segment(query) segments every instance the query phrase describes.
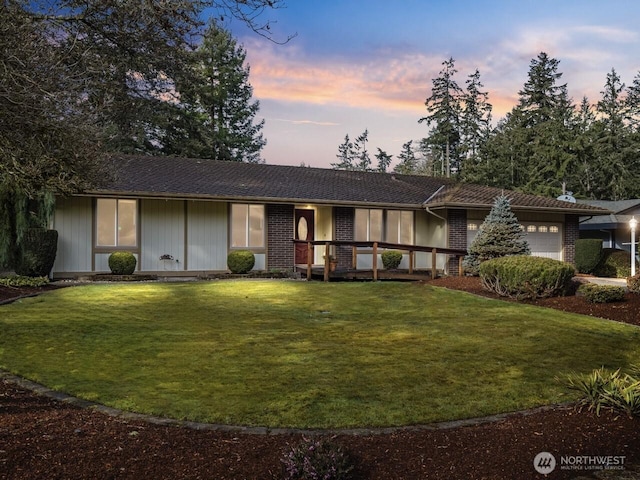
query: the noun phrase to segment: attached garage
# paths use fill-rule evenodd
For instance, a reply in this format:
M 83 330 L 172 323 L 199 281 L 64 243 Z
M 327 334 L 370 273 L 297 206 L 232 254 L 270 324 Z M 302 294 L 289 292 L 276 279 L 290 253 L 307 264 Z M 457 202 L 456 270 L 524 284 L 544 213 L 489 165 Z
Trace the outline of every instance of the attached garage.
M 550 258 L 558 260 L 563 260 L 562 223 L 536 222 L 522 222 L 521 227 L 526 234 L 526 238 L 531 249 L 532 255 Z M 482 221 L 480 220 L 469 220 L 467 223 L 467 245 L 470 245 L 477 234 Z

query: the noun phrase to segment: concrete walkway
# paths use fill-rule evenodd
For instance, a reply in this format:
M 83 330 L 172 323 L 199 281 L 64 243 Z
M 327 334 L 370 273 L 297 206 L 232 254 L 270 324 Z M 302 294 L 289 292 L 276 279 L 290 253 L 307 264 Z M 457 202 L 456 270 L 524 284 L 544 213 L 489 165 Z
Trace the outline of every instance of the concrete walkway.
M 626 278 L 615 278 L 593 277 L 579 277 L 591 283 L 602 285 L 606 285 L 621 286 L 626 288 L 627 285 Z

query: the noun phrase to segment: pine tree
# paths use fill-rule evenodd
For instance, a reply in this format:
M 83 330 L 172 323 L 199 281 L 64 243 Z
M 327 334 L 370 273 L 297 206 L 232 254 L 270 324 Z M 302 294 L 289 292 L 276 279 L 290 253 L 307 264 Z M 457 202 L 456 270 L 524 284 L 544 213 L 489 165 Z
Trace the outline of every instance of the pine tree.
M 592 192 L 594 197 L 617 200 L 632 198 L 638 195 L 638 176 L 637 143 L 631 127 L 625 123 L 626 106 L 624 96 L 624 83 L 613 68 L 607 76 L 601 100 L 597 104 L 596 109 L 598 116 L 591 129 L 594 140 L 594 156 L 598 161 L 593 163 L 594 175 L 595 179 Z
M 449 177 L 452 172 L 459 170 L 459 154 L 458 149 L 461 137 L 460 132 L 461 99 L 462 91 L 454 78 L 456 71 L 454 58 L 450 59 L 442 63 L 443 67 L 438 78 L 432 80 L 433 85 L 431 96 L 426 99 L 425 104 L 428 115 L 418 120 L 420 124 L 424 122 L 430 127 L 434 125 L 428 137 L 429 144 L 438 149 L 442 159 L 442 175 Z
M 377 147 L 378 152 L 375 156 L 377 160 L 377 166 L 376 170 L 383 173 L 386 172 L 390 165 L 392 160 L 392 156 L 387 153 L 387 152 Z
M 508 197 L 503 194 L 497 197 L 489 214 L 481 225 L 477 234 L 468 249 L 468 254 L 465 258 L 464 265 L 467 272 L 477 274 L 480 262 L 496 258 L 511 255 L 530 255 L 530 248 L 516 216 L 512 211 Z
M 335 163 L 331 163 L 332 168 L 340 170 L 355 170 L 354 160 L 355 156 L 354 147 L 353 143 L 351 142 L 348 134 L 346 134 L 343 143 L 338 146 L 338 152 L 339 152 L 336 156 L 339 161 Z
M 357 163 L 355 168 L 360 171 L 371 171 L 371 162 L 367 148 L 368 136 L 368 131 L 366 128 L 365 131 L 359 136 L 356 139 L 354 146 L 356 150 L 356 159 Z
M 463 158 L 463 169 L 465 164 L 475 162 L 478 154 L 478 150 L 487 137 L 490 130 L 492 105 L 488 101 L 488 92 L 482 91 L 483 85 L 480 80 L 480 74 L 478 69 L 474 73 L 468 77 L 466 83 L 467 85 L 462 98 L 464 106 L 461 116 L 461 146 L 460 151 Z
M 413 150 L 412 146 L 412 142 L 411 140 L 403 144 L 401 152 L 398 156 L 399 162 L 394 168 L 394 172 L 396 173 L 408 175 L 415 174 L 417 173 L 417 159 Z
M 372 171 L 370 158 L 366 145 L 368 141 L 368 130 L 366 130 L 352 142 L 347 134 L 343 143 L 338 146 L 338 153 L 336 156 L 339 161 L 330 165 L 335 169 L 343 170 L 366 171 Z
M 211 22 L 204 35 L 203 41 L 199 48 L 193 52 L 191 60 L 192 68 L 191 75 L 184 77 L 178 85 L 180 93 L 180 103 L 175 106 L 177 113 L 177 121 L 168 127 L 167 135 L 164 139 L 164 153 L 186 156 L 253 163 L 260 162 L 260 152 L 265 143 L 261 131 L 264 125 L 264 120 L 254 124 L 255 117 L 259 110 L 259 102 L 252 100 L 253 90 L 249 82 L 250 69 L 245 64 L 246 52 L 242 46 L 238 44 L 228 31 Z
M 531 193 L 549 195 L 559 195 L 564 178 L 575 168 L 575 157 L 571 149 L 574 140 L 571 128 L 575 109 L 568 97 L 566 84 L 559 84 L 562 74 L 558 72 L 559 61 L 548 57 L 543 51 L 531 62 L 527 80 L 523 88 L 519 93 L 520 97 L 518 103 L 496 130 L 491 140 L 482 145 L 478 164 L 473 172 L 474 178 L 500 179 L 501 183 L 488 183 L 490 184 Z

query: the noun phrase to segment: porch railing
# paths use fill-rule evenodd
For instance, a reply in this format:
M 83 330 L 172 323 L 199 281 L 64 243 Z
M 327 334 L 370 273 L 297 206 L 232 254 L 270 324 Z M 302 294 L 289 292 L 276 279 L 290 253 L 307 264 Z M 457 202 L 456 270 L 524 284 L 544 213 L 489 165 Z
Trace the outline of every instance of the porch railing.
M 307 280 L 311 279 L 313 264 L 313 246 L 324 246 L 324 281 L 328 281 L 331 273 L 331 249 L 335 246 L 352 247 L 352 269 L 357 271 L 357 258 L 359 254 L 372 254 L 372 271 L 373 281 L 378 280 L 379 273 L 378 262 L 378 253 L 387 249 L 391 249 L 409 253 L 409 264 L 408 273 L 413 274 L 415 267 L 415 252 L 431 252 L 431 274 L 432 278 L 436 277 L 437 254 L 443 254 L 453 256 L 458 259 L 458 274 L 463 275 L 462 261 L 467 252 L 466 250 L 437 247 L 402 244 L 383 242 L 355 241 L 328 241 L 322 240 L 316 241 L 294 240 L 292 242 L 300 244 L 307 243 Z

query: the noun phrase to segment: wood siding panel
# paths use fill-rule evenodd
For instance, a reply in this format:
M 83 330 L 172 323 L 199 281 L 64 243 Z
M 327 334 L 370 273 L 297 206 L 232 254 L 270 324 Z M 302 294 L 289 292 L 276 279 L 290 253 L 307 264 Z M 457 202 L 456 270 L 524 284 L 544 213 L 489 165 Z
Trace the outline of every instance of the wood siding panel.
M 57 198 L 53 222 L 53 228 L 58 231 L 58 246 L 56 258 L 53 269 L 53 273 L 76 272 L 90 272 L 92 264 L 91 260 L 92 248 L 92 199 L 84 197 L 65 198 Z
M 228 203 L 189 201 L 188 206 L 187 235 L 188 248 L 187 269 L 191 271 L 227 270 L 226 262 L 228 246 Z
M 416 245 L 436 247 L 447 247 L 446 226 L 445 221 L 425 211 L 417 211 L 415 214 L 415 229 Z M 416 252 L 415 257 L 415 264 L 416 268 L 421 269 L 431 268 L 432 256 L 430 252 Z M 445 265 L 445 255 L 439 255 L 436 268 L 443 269 Z
M 185 260 L 184 256 L 185 248 L 185 218 L 184 201 L 160 200 L 141 200 L 141 270 L 158 272 L 167 271 L 184 271 Z M 159 260 L 162 255 L 171 255 L 173 260 Z

